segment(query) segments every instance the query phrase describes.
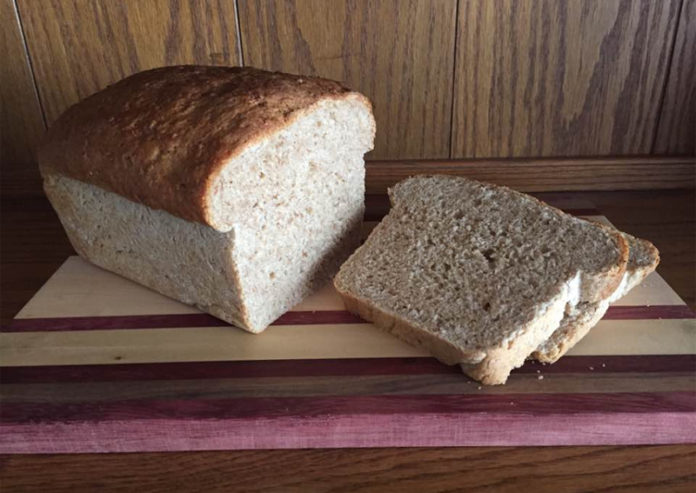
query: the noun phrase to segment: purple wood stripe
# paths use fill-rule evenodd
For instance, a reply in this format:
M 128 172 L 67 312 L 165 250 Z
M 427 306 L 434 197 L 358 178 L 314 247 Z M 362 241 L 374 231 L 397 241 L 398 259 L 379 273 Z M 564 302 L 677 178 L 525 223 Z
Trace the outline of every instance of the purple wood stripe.
M 321 417 L 292 417 L 220 420 L 210 419 L 173 419 L 52 423 L 0 424 L 0 453 L 65 453 L 266 449 L 364 447 L 482 446 L 619 445 L 694 443 L 696 439 L 696 413 L 675 412 L 629 413 L 599 413 L 549 414 L 540 419 L 534 414 L 509 414 L 499 409 L 490 413 L 450 414 L 345 415 Z
M 461 373 L 457 366 L 446 366 L 433 358 L 415 357 L 411 358 L 367 358 L 345 359 L 239 361 L 124 364 L 4 367 L 0 367 L 0 384 L 30 383 L 122 381 L 209 379 L 225 378 L 296 377 L 382 375 L 415 375 Z M 696 372 L 696 355 L 643 355 L 639 356 L 566 356 L 553 365 L 544 365 L 530 360 L 521 368 L 514 370 L 513 374 L 527 374 L 539 372 L 543 374 L 588 373 L 649 373 Z
M 578 413 L 655 413 L 659 412 L 696 413 L 696 392 L 681 392 L 539 394 L 503 394 L 419 395 L 370 395 L 318 397 L 270 397 L 200 400 L 156 400 L 104 401 L 96 403 L 64 403 L 60 404 L 32 403 L 3 403 L 0 423 L 11 424 L 52 422 L 181 419 L 209 419 L 220 420 L 235 419 L 293 417 L 304 418 L 355 415 L 375 415 L 432 414 L 471 414 L 503 411 L 508 415 L 531 413 L 539 417 L 548 414 L 572 415 Z
M 215 326 L 230 326 L 232 325 L 210 315 L 202 313 L 190 314 L 156 315 L 112 316 L 14 319 L 7 328 L 3 328 L 3 332 L 46 331 L 77 330 L 112 330 L 117 329 L 206 327 Z M 345 310 L 324 310 L 320 311 L 295 311 L 287 312 L 271 325 L 306 325 L 356 323 L 366 323 L 362 319 Z
M 38 318 L 14 319 L 9 326 L 2 329 L 3 332 L 92 330 L 108 330 L 150 328 L 188 328 L 231 325 L 208 314 L 195 313 L 193 314 L 155 315 L 86 317 Z M 647 320 L 670 319 L 694 319 L 696 315 L 687 305 L 652 305 L 650 306 L 611 306 L 603 318 L 607 320 Z M 271 325 L 310 325 L 321 324 L 366 323 L 361 318 L 345 310 L 336 310 L 328 311 L 321 310 L 317 311 L 288 311 Z

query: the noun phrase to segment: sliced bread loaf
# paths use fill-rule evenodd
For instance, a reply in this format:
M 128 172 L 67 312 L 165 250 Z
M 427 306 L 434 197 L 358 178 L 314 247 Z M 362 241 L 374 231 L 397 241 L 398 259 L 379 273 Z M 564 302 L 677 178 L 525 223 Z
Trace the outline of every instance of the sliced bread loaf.
M 54 123 L 38 153 L 45 189 L 76 251 L 87 260 L 252 332 L 258 332 L 332 276 L 357 244 L 364 205 L 364 153 L 372 148 L 375 126 L 370 104 L 365 97 L 332 81 L 245 68 L 182 66 L 157 69 L 133 75 L 71 107 Z
M 659 252 L 650 242 L 622 233 L 629 246 L 629 258 L 626 270 L 618 287 L 609 297 L 598 302 L 582 302 L 573 307 L 568 307 L 568 311 L 561 322 L 560 327 L 531 356 L 542 362 L 553 363 L 561 357 L 587 334 L 592 327 L 604 316 L 611 302 L 618 300 L 641 282 L 648 275 L 655 270 L 659 262 Z
M 487 384 L 504 384 L 512 368 L 517 367 L 559 327 L 567 307 L 584 302 L 599 302 L 615 291 L 623 276 L 628 258 L 627 241 L 615 230 L 572 217 L 533 198 L 509 189 L 455 177 L 432 176 L 407 179 L 390 190 L 392 209 L 359 249 L 343 264 L 333 283 L 349 309 L 412 344 L 424 347 L 446 364 L 460 364 L 467 374 Z

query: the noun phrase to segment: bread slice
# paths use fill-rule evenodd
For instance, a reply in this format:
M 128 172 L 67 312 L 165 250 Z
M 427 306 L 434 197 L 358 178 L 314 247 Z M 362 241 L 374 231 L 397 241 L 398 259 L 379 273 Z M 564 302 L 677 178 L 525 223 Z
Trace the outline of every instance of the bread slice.
M 259 332 L 317 287 L 331 279 L 341 263 L 357 245 L 364 206 L 364 153 L 372 148 L 375 126 L 369 102 L 360 94 L 349 91 L 333 81 L 241 68 L 184 66 L 164 68 L 136 74 L 72 107 L 54 124 L 40 150 L 39 157 L 46 192 L 77 252 L 89 261 L 252 332 Z
M 583 338 L 605 314 L 611 302 L 618 300 L 641 282 L 648 275 L 655 270 L 659 262 L 659 252 L 650 242 L 622 233 L 629 246 L 629 258 L 626 270 L 618 287 L 609 297 L 598 302 L 584 302 L 569 308 L 558 329 L 531 355 L 540 362 L 552 363 L 556 361 Z
M 506 188 L 454 177 L 431 176 L 410 178 L 390 189 L 392 209 L 359 249 L 343 264 L 334 282 L 348 309 L 412 344 L 424 347 L 445 364 L 459 364 L 467 374 L 486 384 L 503 384 L 512 369 L 521 365 L 559 326 L 567 307 L 586 302 L 599 302 L 615 291 L 623 276 L 628 258 L 627 241 L 616 230 L 572 217 L 533 198 Z

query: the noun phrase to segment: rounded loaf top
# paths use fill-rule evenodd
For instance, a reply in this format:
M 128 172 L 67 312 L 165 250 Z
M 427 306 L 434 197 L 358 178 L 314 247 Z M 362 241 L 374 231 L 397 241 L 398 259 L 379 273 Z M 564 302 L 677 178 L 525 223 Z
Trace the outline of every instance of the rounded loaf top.
M 156 209 L 163 209 L 174 215 L 215 227 L 208 203 L 213 181 L 225 163 L 250 145 L 285 127 L 320 100 L 356 97 L 370 108 L 367 98 L 331 80 L 266 71 L 248 67 L 191 66 L 173 66 L 144 71 L 126 78 L 94 94 L 66 110 L 50 128 L 38 151 L 38 161 L 43 174 L 57 173 L 95 185 Z

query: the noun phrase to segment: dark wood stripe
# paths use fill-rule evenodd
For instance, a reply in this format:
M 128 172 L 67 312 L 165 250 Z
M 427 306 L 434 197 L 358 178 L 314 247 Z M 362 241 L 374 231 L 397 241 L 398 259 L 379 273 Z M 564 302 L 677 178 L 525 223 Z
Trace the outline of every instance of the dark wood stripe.
M 667 355 L 662 354 L 658 355 L 613 355 L 583 356 L 565 356 L 555 363 L 551 364 L 546 364 L 531 360 L 526 362 L 524 366 L 513 371 L 521 373 L 535 373 L 539 372 L 543 374 L 570 373 L 593 373 L 597 372 L 604 373 L 649 373 L 692 372 L 696 372 L 696 354 Z
M 8 327 L 3 328 L 2 332 L 64 331 L 133 329 L 146 328 L 152 329 L 161 328 L 189 328 L 231 325 L 208 314 L 195 313 L 193 314 L 155 315 L 84 317 L 37 318 L 14 319 Z M 631 320 L 690 319 L 696 316 L 687 305 L 654 305 L 650 306 L 611 306 L 603 318 L 609 320 Z M 357 316 L 344 310 L 334 310 L 332 311 L 297 311 L 287 312 L 272 324 L 276 326 L 287 325 L 308 325 L 362 323 L 367 323 Z
M 66 403 L 148 400 L 199 400 L 271 397 L 275 398 L 298 397 L 323 397 L 386 395 L 447 395 L 484 394 L 488 395 L 533 394 L 615 393 L 696 391 L 696 380 L 693 372 L 669 373 L 611 373 L 595 372 L 579 374 L 548 374 L 540 381 L 537 374 L 513 374 L 503 386 L 484 387 L 461 374 L 321 376 L 242 378 L 226 378 L 97 382 L 73 382 L 18 384 L 4 384 L 0 386 L 0 401 L 3 405 L 17 403 L 46 404 L 50 405 Z
M 396 183 L 410 176 L 425 174 L 444 174 L 465 177 L 506 186 L 525 192 L 596 190 L 625 190 L 694 188 L 696 181 L 696 163 L 693 157 L 632 156 L 627 157 L 571 158 L 462 159 L 456 160 L 408 160 L 368 161 L 366 168 L 366 187 L 369 194 L 383 193 Z
M 240 361 L 118 364 L 98 365 L 0 367 L 0 383 L 5 384 L 60 382 L 86 382 L 233 378 L 389 375 L 460 374 L 458 366 L 446 366 L 433 358 L 421 357 L 406 358 L 366 358 L 344 359 Z M 633 372 L 662 373 L 696 371 L 696 354 L 682 355 L 600 356 L 566 356 L 552 365 L 529 361 L 521 368 L 514 370 L 513 374 L 541 373 L 545 374 L 580 373 L 629 373 Z
M 691 319 L 696 318 L 696 314 L 692 311 L 688 305 L 665 305 L 643 306 L 625 306 L 618 305 L 614 306 L 610 306 L 603 318 L 606 320 L 651 320 L 674 319 Z
M 3 329 L 3 332 L 48 331 L 83 330 L 107 330 L 148 328 L 152 329 L 161 328 L 189 328 L 219 326 L 233 326 L 209 314 L 199 313 L 190 314 L 155 315 L 113 316 L 83 317 L 41 318 L 14 319 L 8 327 Z M 323 310 L 321 311 L 295 311 L 287 312 L 274 322 L 273 326 L 365 323 L 365 321 L 353 314 L 344 310 Z
M 532 413 L 540 418 L 547 414 L 571 416 L 578 413 L 657 413 L 661 412 L 696 413 L 696 392 L 642 392 L 636 393 L 521 394 L 405 395 L 259 398 L 200 400 L 145 400 L 60 404 L 8 403 L 3 405 L 0 423 L 5 424 L 115 420 L 210 419 L 221 420 L 236 419 L 291 417 L 313 418 L 346 415 L 364 415 L 369 421 L 369 415 L 438 414 L 457 414 L 464 415 L 486 412 L 504 412 L 509 415 Z
M 457 367 L 444 365 L 433 358 L 417 358 L 381 358 L 277 360 L 163 363 L 149 363 L 94 365 L 46 366 L 0 367 L 0 383 L 28 383 L 74 381 L 122 381 L 186 379 L 238 378 L 318 376 L 369 375 L 389 374 L 394 375 L 460 373 Z

